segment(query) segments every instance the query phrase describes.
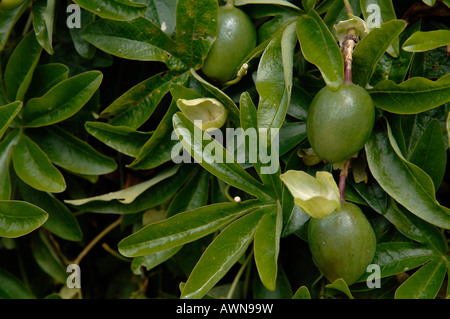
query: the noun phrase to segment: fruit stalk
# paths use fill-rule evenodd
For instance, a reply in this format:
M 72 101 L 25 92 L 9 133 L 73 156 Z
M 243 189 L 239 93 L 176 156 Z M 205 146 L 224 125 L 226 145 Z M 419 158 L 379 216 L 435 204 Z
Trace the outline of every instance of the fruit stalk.
M 344 164 L 344 166 L 340 174 L 339 185 L 338 184 L 339 188 L 340 198 L 341 202 L 344 202 L 345 200 L 345 190 L 346 182 L 348 174 L 350 167 L 351 159 L 347 159 Z

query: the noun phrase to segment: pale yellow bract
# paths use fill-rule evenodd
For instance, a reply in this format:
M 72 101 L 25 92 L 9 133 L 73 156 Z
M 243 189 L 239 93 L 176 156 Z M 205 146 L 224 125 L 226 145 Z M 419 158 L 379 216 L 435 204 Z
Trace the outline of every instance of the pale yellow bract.
M 227 118 L 227 111 L 221 102 L 215 99 L 211 98 L 199 98 L 190 100 L 184 99 L 177 99 L 177 105 L 184 115 L 195 124 L 205 131 L 218 129 L 224 125 Z M 201 123 L 200 125 L 196 123 Z
M 298 206 L 305 212 L 315 218 L 322 218 L 326 217 L 336 210 L 340 210 L 341 206 L 339 191 L 338 187 L 333 177 L 330 173 L 323 171 L 316 172 L 316 177 L 314 177 L 305 172 L 301 171 L 290 170 L 279 176 L 289 190 L 294 198 L 294 203 Z

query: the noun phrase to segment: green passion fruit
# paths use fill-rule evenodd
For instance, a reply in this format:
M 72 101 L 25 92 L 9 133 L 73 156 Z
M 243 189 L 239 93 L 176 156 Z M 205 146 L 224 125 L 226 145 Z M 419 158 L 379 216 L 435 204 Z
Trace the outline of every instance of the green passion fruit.
M 331 163 L 339 162 L 347 159 L 359 151 L 370 137 L 374 125 L 375 115 L 375 110 L 373 102 L 368 92 L 363 88 L 354 84 L 343 84 L 338 90 L 334 91 L 326 86 L 319 91 L 314 98 L 310 106 L 307 119 L 307 135 L 312 148 L 319 157 Z
M 218 8 L 218 33 L 216 39 L 211 48 L 205 60 L 202 70 L 207 77 L 221 83 L 227 82 L 233 78 L 243 59 L 256 47 L 257 39 L 257 35 L 255 27 L 252 21 L 246 13 L 230 4 L 227 4 Z
M 326 278 L 331 282 L 342 277 L 349 286 L 356 282 L 365 272 L 368 265 L 372 262 L 376 247 L 376 239 L 375 234 L 371 225 L 359 207 L 352 203 L 343 201 L 341 210 L 335 211 L 327 217 L 321 218 L 311 218 L 308 227 L 308 242 L 314 262 Z
M 0 10 L 12 10 L 17 8 L 23 4 L 24 0 L 0 0 Z

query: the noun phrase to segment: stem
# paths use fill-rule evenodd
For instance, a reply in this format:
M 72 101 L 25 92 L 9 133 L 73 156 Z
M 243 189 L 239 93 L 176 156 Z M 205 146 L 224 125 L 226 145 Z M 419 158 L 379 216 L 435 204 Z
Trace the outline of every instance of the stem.
M 354 33 L 354 29 L 349 29 L 348 34 L 345 39 L 342 45 L 341 51 L 344 59 L 344 84 L 352 84 L 352 55 L 354 48 L 356 45 L 358 40 Z
M 344 4 L 346 8 L 348 15 L 351 16 L 353 15 L 353 13 L 352 9 L 348 0 L 344 0 Z
M 225 6 L 232 6 L 233 8 L 234 4 L 234 0 L 226 0 L 226 2 Z
M 240 278 L 242 275 L 246 267 L 250 261 L 253 255 L 253 249 L 250 254 L 249 254 L 244 262 L 236 275 L 228 292 L 226 299 L 231 299 L 235 291 Z
M 79 265 L 81 261 L 94 246 L 107 234 L 116 227 L 120 225 L 123 216 L 120 216 L 117 220 L 108 226 L 93 239 L 83 250 L 76 258 L 73 262 L 73 264 L 75 264 Z
M 344 166 L 340 174 L 339 185 L 340 198 L 341 202 L 345 202 L 345 188 L 351 161 L 351 159 L 347 159 L 344 164 Z

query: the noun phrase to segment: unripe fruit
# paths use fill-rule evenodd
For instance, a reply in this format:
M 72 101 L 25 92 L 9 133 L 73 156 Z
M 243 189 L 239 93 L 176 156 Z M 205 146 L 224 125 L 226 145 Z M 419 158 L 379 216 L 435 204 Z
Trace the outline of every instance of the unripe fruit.
M 307 121 L 307 130 L 308 138 L 312 148 L 319 157 L 331 163 L 339 162 L 347 159 L 359 151 L 370 137 L 373 128 L 375 117 L 375 111 L 373 102 L 368 92 L 360 86 L 353 84 L 343 84 L 336 92 L 326 86 L 317 93 L 310 106 Z
M 12 10 L 17 8 L 23 4 L 24 0 L 0 0 L 0 10 Z
M 375 234 L 371 225 L 358 206 L 352 203 L 343 201 L 341 211 L 335 211 L 330 215 L 324 218 L 311 218 L 308 227 L 308 241 L 312 256 L 316 265 L 330 282 L 340 278 L 344 279 L 348 285 L 355 283 L 365 272 L 368 265 L 372 262 L 376 247 L 376 239 Z
M 218 19 L 218 33 L 216 39 L 211 48 L 205 60 L 202 70 L 205 75 L 211 79 L 223 83 L 232 79 L 244 58 L 256 47 L 257 36 L 255 27 L 252 21 L 242 10 L 231 5 L 219 6 Z

